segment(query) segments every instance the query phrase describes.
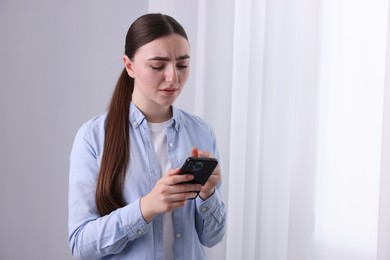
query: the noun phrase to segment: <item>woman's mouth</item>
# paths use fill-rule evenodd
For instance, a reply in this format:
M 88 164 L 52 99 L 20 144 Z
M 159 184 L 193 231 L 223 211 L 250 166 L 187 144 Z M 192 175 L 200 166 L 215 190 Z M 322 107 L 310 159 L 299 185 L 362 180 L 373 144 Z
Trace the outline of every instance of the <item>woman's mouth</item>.
M 168 88 L 160 90 L 162 92 L 167 95 L 172 95 L 179 89 L 175 88 Z

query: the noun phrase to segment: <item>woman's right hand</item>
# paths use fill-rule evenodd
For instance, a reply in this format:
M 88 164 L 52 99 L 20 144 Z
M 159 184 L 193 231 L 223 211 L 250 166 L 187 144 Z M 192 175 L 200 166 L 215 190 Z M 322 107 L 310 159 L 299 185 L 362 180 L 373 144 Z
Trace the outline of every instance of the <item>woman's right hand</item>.
M 185 205 L 188 199 L 196 198 L 198 192 L 202 189 L 202 184 L 180 184 L 184 182 L 190 181 L 195 177 L 189 174 L 181 175 L 178 174 L 180 170 L 179 168 L 175 169 L 171 169 L 158 181 L 153 189 L 146 196 L 142 197 L 140 202 L 141 210 L 144 220 L 148 223 L 158 214 L 171 211 Z

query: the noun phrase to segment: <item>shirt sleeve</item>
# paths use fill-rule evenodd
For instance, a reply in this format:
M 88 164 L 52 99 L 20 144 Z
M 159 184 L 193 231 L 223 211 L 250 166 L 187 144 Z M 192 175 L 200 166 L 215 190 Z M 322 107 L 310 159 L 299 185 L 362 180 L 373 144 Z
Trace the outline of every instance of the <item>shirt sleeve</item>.
M 216 189 L 213 195 L 206 200 L 205 201 L 198 196 L 196 199 L 196 227 L 200 241 L 204 246 L 211 247 L 222 241 L 223 237 L 225 233 L 226 215 L 225 207 L 220 193 L 220 186 L 216 188 Z
M 222 183 L 220 182 L 216 188 L 214 194 L 204 201 L 199 195 L 196 199 L 196 207 L 195 222 L 198 235 L 200 240 L 203 245 L 208 247 L 212 247 L 221 242 L 224 236 L 226 227 L 226 211 L 222 196 Z M 209 125 L 210 136 L 212 143 L 211 150 L 214 156 L 219 159 L 219 154 L 216 141 L 215 134 L 213 128 Z
M 91 140 L 87 125 L 83 125 L 78 132 L 75 138 L 70 158 L 69 191 L 69 197 L 68 226 L 69 232 L 68 243 L 73 255 L 81 259 L 100 258 L 107 255 L 120 253 L 126 246 L 134 240 L 148 232 L 149 226 L 144 220 L 142 216 L 139 203 L 139 199 L 122 208 L 116 210 L 105 216 L 101 217 L 97 211 L 95 201 L 96 184 L 98 173 L 98 158 L 97 147 Z

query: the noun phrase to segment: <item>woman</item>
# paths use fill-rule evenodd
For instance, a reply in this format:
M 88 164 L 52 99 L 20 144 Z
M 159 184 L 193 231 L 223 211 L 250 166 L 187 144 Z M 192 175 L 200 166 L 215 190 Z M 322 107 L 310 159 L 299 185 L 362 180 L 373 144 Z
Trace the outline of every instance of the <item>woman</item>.
M 79 130 L 75 138 L 70 159 L 69 208 L 69 244 L 73 255 L 81 259 L 205 259 L 203 246 L 212 247 L 223 239 L 226 219 L 225 207 L 221 197 L 221 173 L 218 165 L 205 185 L 182 183 L 192 180 L 193 176 L 188 174 L 178 175 L 179 169 L 188 156 L 203 157 L 219 157 L 213 130 L 201 119 L 172 106 L 182 90 L 189 75 L 190 48 L 186 34 L 181 25 L 170 16 L 159 14 L 147 14 L 137 19 L 129 28 L 126 38 L 125 54 L 123 58 L 124 68 L 113 94 L 108 111 L 86 122 Z

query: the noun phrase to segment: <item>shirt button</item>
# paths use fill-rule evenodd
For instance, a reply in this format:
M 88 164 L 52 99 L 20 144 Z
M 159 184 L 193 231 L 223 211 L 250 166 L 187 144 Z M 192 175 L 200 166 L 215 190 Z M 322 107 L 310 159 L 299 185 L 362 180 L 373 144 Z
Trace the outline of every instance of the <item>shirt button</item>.
M 169 148 L 171 148 L 175 145 L 171 142 L 168 144 Z
M 205 212 L 209 209 L 207 207 L 203 207 L 201 210 L 203 212 Z
M 138 230 L 137 233 L 138 235 L 142 235 L 143 233 L 143 231 L 142 230 Z
M 177 233 L 176 236 L 177 239 L 180 239 L 181 237 L 181 233 Z
M 138 122 L 134 121 L 132 122 L 133 126 L 137 127 L 138 126 Z

